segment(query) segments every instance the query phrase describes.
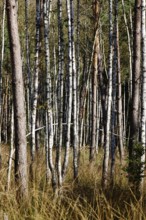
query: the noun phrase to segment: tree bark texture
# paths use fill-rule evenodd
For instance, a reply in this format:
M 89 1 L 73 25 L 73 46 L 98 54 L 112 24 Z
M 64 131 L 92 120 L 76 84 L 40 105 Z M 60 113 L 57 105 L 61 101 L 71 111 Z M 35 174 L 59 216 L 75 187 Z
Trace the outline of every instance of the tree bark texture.
M 27 150 L 26 145 L 27 147 L 26 138 L 26 121 L 25 102 L 24 87 L 23 83 L 22 66 L 21 51 L 20 44 L 18 27 L 17 18 L 17 11 L 16 4 L 15 0 L 7 0 L 6 3 L 8 26 L 10 45 L 11 56 L 12 70 L 12 84 L 13 88 L 14 106 L 14 116 L 15 138 L 15 178 L 18 189 L 18 194 L 16 194 L 20 197 L 27 197 L 28 195 L 28 188 L 27 167 Z

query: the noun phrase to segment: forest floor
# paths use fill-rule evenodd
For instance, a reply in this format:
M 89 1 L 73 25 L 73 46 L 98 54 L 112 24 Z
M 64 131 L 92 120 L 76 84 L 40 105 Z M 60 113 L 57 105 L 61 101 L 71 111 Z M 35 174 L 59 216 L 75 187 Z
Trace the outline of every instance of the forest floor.
M 70 165 L 68 169 L 68 173 L 64 183 L 61 189 L 60 195 L 58 197 L 54 197 L 51 185 L 50 183 L 46 183 L 45 160 L 45 156 L 43 156 L 43 151 L 38 155 L 37 162 L 35 165 L 35 175 L 34 182 L 29 182 L 29 199 L 25 202 L 20 204 L 16 200 L 16 188 L 14 182 L 14 176 L 12 170 L 11 186 L 9 192 L 6 191 L 8 160 L 9 152 L 8 146 L 2 146 L 2 161 L 3 159 L 2 167 L 0 171 L 0 220 L 6 219 L 11 220 L 113 220 L 119 219 L 122 220 L 137 220 L 146 219 L 146 192 L 144 195 L 142 201 L 138 200 L 136 196 L 131 190 L 128 185 L 127 175 L 124 167 L 121 167 L 117 156 L 116 162 L 115 175 L 115 182 L 113 187 L 109 186 L 107 190 L 103 193 L 101 186 L 102 165 L 103 155 L 100 151 L 92 165 L 89 162 L 88 148 L 81 151 L 81 156 L 79 174 L 78 182 L 73 181 L 72 154 L 70 152 Z

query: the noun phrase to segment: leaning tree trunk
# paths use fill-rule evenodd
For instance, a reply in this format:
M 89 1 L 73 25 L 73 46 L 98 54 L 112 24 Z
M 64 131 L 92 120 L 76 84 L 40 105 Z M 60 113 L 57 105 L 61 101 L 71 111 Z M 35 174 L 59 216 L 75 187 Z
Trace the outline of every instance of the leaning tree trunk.
M 15 154 L 15 177 L 16 183 L 18 187 L 18 194 L 17 194 L 19 198 L 23 198 L 28 196 L 28 187 L 27 166 L 27 150 L 26 145 L 27 147 L 26 136 L 26 121 L 25 102 L 24 87 L 23 83 L 22 66 L 21 52 L 19 36 L 17 18 L 17 11 L 16 4 L 15 0 L 6 0 L 6 7 L 7 13 L 8 27 L 10 43 L 11 56 L 12 70 L 12 84 L 13 88 L 14 106 L 14 123 L 15 131 L 15 149 L 16 147 Z

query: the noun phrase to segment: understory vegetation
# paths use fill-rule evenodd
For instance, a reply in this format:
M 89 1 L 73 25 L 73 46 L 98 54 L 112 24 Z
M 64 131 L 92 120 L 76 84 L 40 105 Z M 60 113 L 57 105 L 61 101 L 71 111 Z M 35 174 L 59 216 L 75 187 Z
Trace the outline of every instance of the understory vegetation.
M 88 158 L 88 148 L 81 149 L 80 166 L 78 181 L 72 181 L 73 171 L 71 164 L 70 164 L 66 178 L 63 186 L 59 189 L 58 196 L 53 194 L 51 183 L 47 183 L 46 181 L 45 160 L 42 160 L 43 148 L 38 153 L 37 160 L 34 167 L 35 171 L 35 177 L 33 182 L 29 182 L 29 199 L 20 203 L 16 200 L 16 189 L 14 181 L 13 171 L 12 176 L 10 190 L 6 192 L 5 188 L 7 180 L 8 146 L 3 146 L 2 151 L 4 156 L 3 163 L 3 168 L 0 172 L 1 177 L 0 186 L 0 219 L 5 219 L 6 215 L 11 220 L 45 220 L 43 219 L 52 220 L 73 220 L 104 220 L 120 219 L 122 220 L 126 219 L 130 220 L 146 219 L 146 194 L 144 193 L 142 200 L 137 197 L 139 196 L 133 193 L 129 186 L 126 170 L 127 162 L 121 167 L 118 156 L 117 157 L 115 172 L 115 182 L 112 188 L 110 184 L 103 193 L 101 186 L 102 166 L 102 151 L 101 149 L 94 162 L 90 165 Z M 70 163 L 72 160 L 72 155 L 70 155 Z

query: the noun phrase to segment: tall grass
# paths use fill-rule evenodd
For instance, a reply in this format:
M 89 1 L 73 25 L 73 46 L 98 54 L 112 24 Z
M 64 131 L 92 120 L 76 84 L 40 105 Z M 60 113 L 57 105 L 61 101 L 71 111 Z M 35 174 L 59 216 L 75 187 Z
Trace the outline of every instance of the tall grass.
M 67 176 L 61 190 L 60 196 L 54 197 L 50 183 L 47 183 L 45 177 L 45 161 L 42 153 L 38 157 L 37 162 L 35 165 L 35 179 L 33 183 L 29 183 L 29 199 L 20 204 L 16 200 L 16 187 L 14 183 L 14 176 L 12 175 L 11 187 L 8 193 L 5 189 L 7 174 L 8 151 L 7 146 L 3 146 L 3 167 L 0 173 L 1 180 L 0 181 L 0 220 L 7 216 L 9 220 L 85 220 L 103 220 L 118 219 L 125 220 L 123 219 L 133 220 L 146 219 L 146 197 L 144 194 L 143 200 L 139 201 L 129 187 L 125 171 L 122 170 L 117 160 L 115 175 L 115 183 L 113 187 L 109 187 L 106 191 L 103 192 L 101 186 L 102 160 L 102 153 L 99 153 L 94 163 L 91 166 L 88 161 L 88 151 L 84 149 L 81 153 L 81 158 L 78 182 L 73 181 L 72 157 L 70 160 L 70 164 Z

